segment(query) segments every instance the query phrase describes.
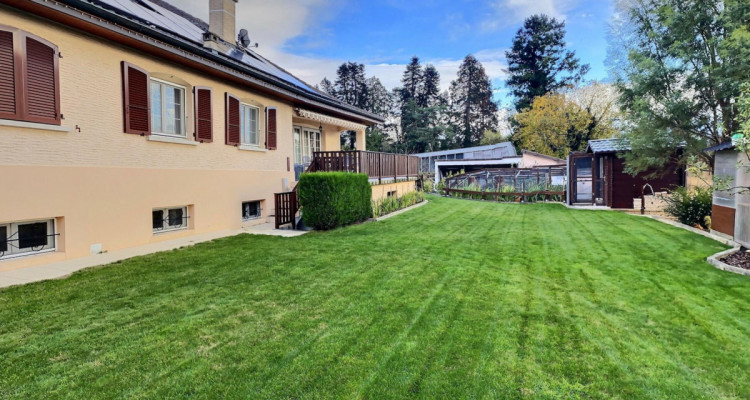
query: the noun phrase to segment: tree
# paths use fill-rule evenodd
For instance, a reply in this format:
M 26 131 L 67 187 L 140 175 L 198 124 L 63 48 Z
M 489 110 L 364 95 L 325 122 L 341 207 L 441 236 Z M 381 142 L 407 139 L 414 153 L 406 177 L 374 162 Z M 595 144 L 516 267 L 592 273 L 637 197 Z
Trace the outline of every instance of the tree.
M 351 62 L 346 62 L 339 67 L 337 71 L 337 77 L 333 85 L 333 92 L 338 99 L 348 104 L 364 109 L 367 107 L 368 96 L 364 65 Z
M 411 61 L 407 66 L 402 77 L 402 87 L 398 89 L 400 132 L 398 143 L 400 150 L 409 153 L 417 153 L 441 149 L 445 128 L 442 117 L 447 103 L 440 93 L 440 74 L 433 65 L 421 66 L 418 57 L 413 57 Z
M 565 35 L 565 23 L 544 15 L 533 15 L 525 20 L 522 28 L 518 30 L 513 40 L 511 49 L 505 53 L 508 63 L 509 78 L 506 83 L 515 99 L 515 108 L 519 112 L 529 107 L 535 98 L 579 82 L 589 70 L 588 64 L 581 64 L 573 51 L 566 50 Z
M 409 100 L 416 99 L 421 89 L 423 81 L 423 71 L 418 57 L 413 56 L 410 62 L 406 67 L 405 71 L 402 78 L 402 86 L 399 90 L 401 104 L 406 104 Z
M 334 97 L 336 97 L 335 93 L 335 89 L 333 84 L 331 81 L 324 77 L 323 79 L 317 87 L 320 90 Z
M 467 147 L 479 144 L 485 131 L 495 129 L 498 123 L 497 114 L 498 108 L 492 97 L 492 89 L 490 80 L 480 62 L 473 55 L 467 55 L 459 68 L 457 79 L 451 83 L 450 98 L 457 139 L 461 142 L 460 146 Z
M 566 158 L 571 151 L 578 151 L 585 150 L 589 140 L 610 137 L 614 131 L 610 125 L 603 124 L 588 111 L 563 94 L 549 94 L 535 99 L 531 107 L 516 115 L 515 119 L 518 125 L 514 138 L 521 148 L 560 158 Z
M 674 157 L 685 163 L 690 156 L 702 158 L 704 162 L 711 163 L 711 157 L 702 151 L 706 147 L 727 141 L 738 128 L 737 109 L 734 104 L 740 93 L 740 85 L 750 79 L 750 34 L 746 0 L 709 1 L 705 0 L 619 0 L 616 17 L 612 24 L 610 38 L 620 37 L 609 44 L 620 48 L 610 51 L 613 75 L 619 79 L 620 100 L 628 116 L 627 135 L 634 150 L 627 157 L 628 168 L 633 172 L 661 166 Z M 681 146 L 682 152 L 674 151 Z
M 395 128 L 393 121 L 394 107 L 394 97 L 392 93 L 387 90 L 380 80 L 376 77 L 371 77 L 366 80 L 368 94 L 368 98 L 366 110 L 375 114 L 380 115 L 386 118 L 386 123 L 382 125 L 368 126 L 366 129 L 366 141 L 367 149 L 373 151 L 390 151 L 393 146 L 393 141 L 390 134 Z

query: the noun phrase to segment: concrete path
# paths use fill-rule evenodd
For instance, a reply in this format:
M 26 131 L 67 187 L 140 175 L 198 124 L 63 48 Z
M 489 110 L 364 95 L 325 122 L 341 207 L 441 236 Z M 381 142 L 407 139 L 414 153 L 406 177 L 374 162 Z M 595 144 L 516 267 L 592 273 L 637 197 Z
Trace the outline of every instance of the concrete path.
M 245 233 L 250 234 L 271 235 L 287 237 L 299 236 L 308 232 L 300 231 L 274 229 L 273 223 L 268 223 L 238 230 L 228 230 L 198 235 L 161 242 L 84 257 L 56 262 L 44 265 L 5 271 L 0 271 L 0 288 L 40 281 L 65 277 L 81 269 L 108 264 L 134 257 L 163 251 L 167 251 L 216 239 Z

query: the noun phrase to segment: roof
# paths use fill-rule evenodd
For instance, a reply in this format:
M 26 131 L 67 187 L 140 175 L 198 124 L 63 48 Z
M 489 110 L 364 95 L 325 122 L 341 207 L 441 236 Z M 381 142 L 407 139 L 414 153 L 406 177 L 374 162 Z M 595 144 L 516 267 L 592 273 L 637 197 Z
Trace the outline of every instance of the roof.
M 591 140 L 588 143 L 587 153 L 589 151 L 593 153 L 606 153 L 611 152 L 630 151 L 631 147 L 630 143 L 627 139 L 621 138 L 611 138 L 607 139 L 603 139 Z
M 525 154 L 530 154 L 539 157 L 546 158 L 551 160 L 560 162 L 561 164 L 567 162 L 563 159 L 562 159 L 552 156 L 547 155 L 532 151 L 528 150 L 522 150 L 522 155 Z
M 205 48 L 203 39 L 208 30 L 208 24 L 163 0 L 59 0 L 69 6 L 90 13 L 111 23 L 122 25 L 141 34 L 162 41 L 198 56 L 207 58 L 211 61 L 219 61 L 222 65 L 261 80 L 266 88 L 271 83 L 270 91 L 276 89 L 281 93 L 285 91 L 323 105 L 351 113 L 369 122 L 383 122 L 384 118 L 340 101 L 306 83 L 251 49 L 240 49 L 229 43 L 229 50 L 222 52 Z M 32 2 L 55 9 L 54 2 L 36 0 Z
M 443 166 L 457 166 L 480 165 L 505 165 L 520 164 L 522 161 L 522 157 L 514 156 L 510 157 L 505 157 L 493 159 L 473 159 L 451 160 L 445 160 L 443 159 L 435 161 L 436 167 Z
M 724 150 L 730 150 L 735 148 L 734 144 L 730 141 L 726 141 L 728 142 L 721 143 L 721 144 L 710 147 L 703 150 L 705 152 L 714 152 Z
M 515 148 L 511 142 L 503 142 L 495 144 L 480 146 L 470 147 L 457 149 L 429 152 L 413 154 L 414 155 L 422 158 L 427 157 L 444 155 L 455 154 L 460 154 L 478 151 L 494 150 L 500 148 L 508 152 L 507 156 L 516 156 L 517 154 Z

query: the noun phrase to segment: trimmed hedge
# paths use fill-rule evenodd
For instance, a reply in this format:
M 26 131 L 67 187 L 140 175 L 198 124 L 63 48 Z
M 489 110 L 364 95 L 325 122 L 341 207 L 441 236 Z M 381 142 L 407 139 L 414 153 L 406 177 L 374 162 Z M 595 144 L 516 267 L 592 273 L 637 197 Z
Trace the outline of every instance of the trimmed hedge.
M 298 190 L 303 219 L 306 224 L 320 230 L 326 230 L 366 220 L 372 215 L 371 203 L 372 189 L 366 174 L 357 174 L 342 172 L 315 172 L 300 175 Z

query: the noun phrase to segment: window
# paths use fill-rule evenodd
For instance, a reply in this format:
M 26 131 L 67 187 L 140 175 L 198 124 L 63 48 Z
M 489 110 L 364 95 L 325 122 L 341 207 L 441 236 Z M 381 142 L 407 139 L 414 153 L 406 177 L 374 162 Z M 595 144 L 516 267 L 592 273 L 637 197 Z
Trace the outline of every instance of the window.
M 154 209 L 152 212 L 152 227 L 154 233 L 170 231 L 182 229 L 187 229 L 188 225 L 188 216 L 187 207 L 177 207 L 175 208 Z
M 150 84 L 151 110 L 151 126 L 153 133 L 165 135 L 178 136 L 185 137 L 185 88 L 152 78 Z
M 242 202 L 242 220 L 246 221 L 260 218 L 262 213 L 261 205 L 261 201 L 252 201 L 248 202 Z
M 397 191 L 393 190 L 395 191 L 388 191 L 387 193 L 387 197 L 397 197 Z
M 316 129 L 300 127 L 294 127 L 294 141 L 295 147 L 294 152 L 296 164 L 302 164 L 306 165 L 312 162 L 314 152 L 319 152 L 321 143 L 320 135 L 320 131 Z
M 0 118 L 24 121 L 59 125 L 61 120 L 59 101 L 59 52 L 56 46 L 45 40 L 23 31 L 0 24 Z
M 259 115 L 259 108 L 245 104 L 241 104 L 240 108 L 241 118 L 240 124 L 241 140 L 241 144 L 244 145 L 259 146 L 259 135 L 258 131 L 259 121 L 258 119 Z
M 0 224 L 0 259 L 2 259 L 41 252 L 54 251 L 56 247 L 56 241 L 55 224 L 53 219 L 36 221 Z

